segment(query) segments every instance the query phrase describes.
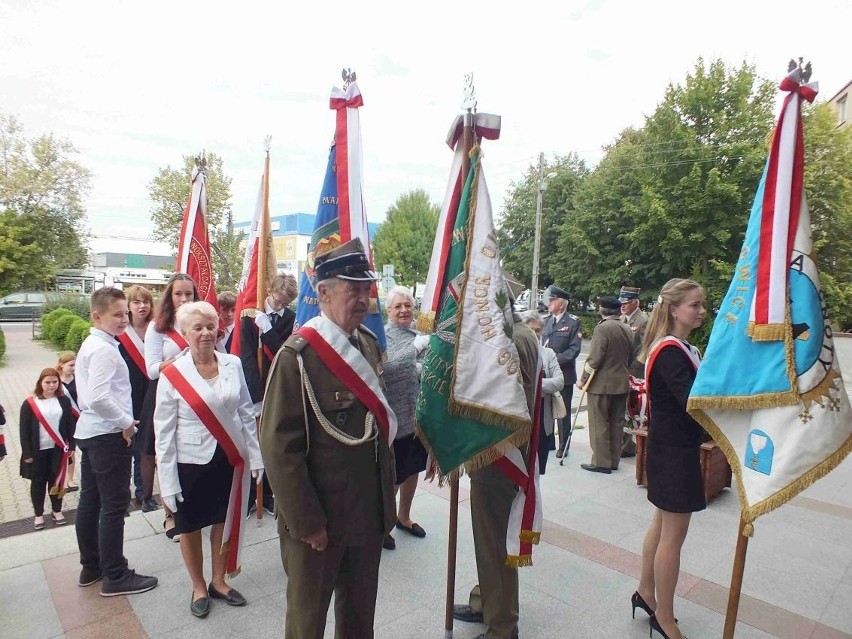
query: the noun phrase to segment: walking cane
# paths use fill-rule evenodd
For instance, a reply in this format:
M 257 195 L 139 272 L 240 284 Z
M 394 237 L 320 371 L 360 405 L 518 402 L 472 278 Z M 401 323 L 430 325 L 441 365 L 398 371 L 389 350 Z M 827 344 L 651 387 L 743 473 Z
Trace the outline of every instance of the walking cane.
M 562 449 L 560 458 L 559 465 L 563 467 L 563 462 L 568 450 L 579 413 L 584 399 L 586 395 L 586 389 L 589 387 L 596 371 L 592 370 L 583 387 L 581 393 L 578 403 L 578 406 L 571 423 L 571 426 L 564 445 Z

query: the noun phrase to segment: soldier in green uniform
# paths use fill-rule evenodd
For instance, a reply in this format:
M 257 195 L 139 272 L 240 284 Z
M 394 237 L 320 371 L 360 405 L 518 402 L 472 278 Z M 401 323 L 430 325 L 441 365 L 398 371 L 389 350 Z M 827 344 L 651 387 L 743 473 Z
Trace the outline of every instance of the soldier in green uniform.
M 470 473 L 471 488 L 470 497 L 473 536 L 479 584 L 470 592 L 469 605 L 454 605 L 454 618 L 464 621 L 485 623 L 486 631 L 475 639 L 516 639 L 518 635 L 519 605 L 519 585 L 517 569 L 506 564 L 507 553 L 506 542 L 511 505 L 519 488 L 494 463 Z M 534 411 L 538 376 L 538 338 L 515 313 L 513 342 L 517 348 L 526 399 L 531 415 Z M 520 449 L 526 461 L 530 452 L 528 443 Z
M 606 296 L 599 298 L 599 312 L 602 318 L 594 330 L 583 372 L 577 383 L 578 388 L 586 388 L 588 400 L 589 435 L 593 454 L 591 464 L 580 464 L 584 470 L 607 474 L 618 468 L 620 456 L 626 404 L 629 387 L 629 367 L 633 357 L 633 335 L 626 325 L 620 322 L 620 303 L 615 297 Z
M 355 239 L 316 258 L 317 292 L 322 315 L 309 321 L 287 340 L 272 364 L 263 407 L 261 449 L 276 501 L 282 561 L 288 577 L 285 635 L 286 639 L 322 639 L 331 595 L 335 594 L 335 638 L 372 638 L 382 540 L 395 524 L 395 512 L 392 444 L 396 421 L 383 395 L 380 351 L 376 337 L 361 324 L 368 310 L 370 288 L 375 278 L 360 240 Z
M 642 289 L 634 287 L 624 286 L 620 290 L 618 300 L 621 305 L 620 309 L 622 322 L 628 325 L 633 335 L 633 359 L 629 369 L 632 376 L 644 380 L 644 362 L 638 361 L 644 339 L 645 331 L 648 321 L 648 317 L 639 307 L 639 295 Z M 636 445 L 632 435 L 624 431 L 622 442 L 621 457 L 634 457 L 636 453 Z

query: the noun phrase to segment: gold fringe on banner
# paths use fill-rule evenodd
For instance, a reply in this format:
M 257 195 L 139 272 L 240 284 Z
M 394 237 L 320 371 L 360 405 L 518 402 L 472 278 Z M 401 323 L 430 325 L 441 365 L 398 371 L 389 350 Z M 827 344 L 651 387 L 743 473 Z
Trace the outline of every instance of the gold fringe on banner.
M 240 314 L 240 317 L 248 317 L 255 318 L 258 312 L 259 312 L 258 309 L 252 308 L 246 308 L 248 309 L 243 309 Z
M 522 530 L 519 536 L 521 542 L 524 542 L 538 545 L 540 542 L 541 533 L 533 531 L 526 530 Z
M 532 555 L 524 555 L 518 556 L 512 555 L 508 555 L 506 559 L 506 565 L 515 568 L 528 567 L 533 565 L 532 559 Z
M 747 334 L 755 341 L 783 341 L 785 338 L 786 328 L 785 324 L 756 324 L 753 322 L 749 322 Z

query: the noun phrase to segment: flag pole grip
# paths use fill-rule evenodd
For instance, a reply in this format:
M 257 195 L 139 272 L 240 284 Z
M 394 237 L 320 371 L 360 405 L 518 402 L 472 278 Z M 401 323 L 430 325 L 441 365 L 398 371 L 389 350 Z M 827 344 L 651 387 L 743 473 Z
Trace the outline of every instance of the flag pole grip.
M 723 639 L 733 639 L 736 625 L 738 609 L 741 593 L 746 555 L 749 538 L 742 532 L 745 526 L 745 522 L 741 515 L 738 528 L 738 535 L 733 565 L 731 582 L 727 609 L 723 635 Z
M 445 631 L 444 635 L 446 639 L 453 639 L 453 626 L 454 620 L 453 615 L 455 591 L 457 544 L 458 506 L 459 498 L 459 479 L 456 475 L 450 482 L 450 502 L 448 546 L 447 554 L 448 558 L 447 565 L 447 581 L 445 615 Z

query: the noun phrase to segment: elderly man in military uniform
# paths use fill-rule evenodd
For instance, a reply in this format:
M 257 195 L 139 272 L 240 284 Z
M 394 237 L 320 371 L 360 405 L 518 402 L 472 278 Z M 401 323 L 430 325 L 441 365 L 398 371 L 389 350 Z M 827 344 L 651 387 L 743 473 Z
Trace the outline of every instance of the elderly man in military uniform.
M 639 295 L 642 289 L 634 287 L 624 286 L 620 290 L 618 300 L 621 305 L 621 320 L 632 330 L 634 341 L 632 362 L 630 368 L 630 374 L 639 379 L 644 379 L 644 362 L 638 361 L 644 339 L 648 317 L 639 307 Z M 624 431 L 622 443 L 621 457 L 634 457 L 636 453 L 636 445 L 632 435 Z
M 569 415 L 558 421 L 559 443 L 556 454 L 557 458 L 561 458 L 564 454 L 571 421 L 571 404 L 574 384 L 577 380 L 575 359 L 580 355 L 582 340 L 581 323 L 578 317 L 566 311 L 570 297 L 569 293 L 555 285 L 551 285 L 546 291 L 550 315 L 546 318 L 541 335 L 541 343 L 555 352 L 564 377 L 564 386 L 561 393 Z
M 470 592 L 468 605 L 458 604 L 454 606 L 453 616 L 461 621 L 484 623 L 487 632 L 479 635 L 474 639 L 517 639 L 519 614 L 519 583 L 517 569 L 506 564 L 507 550 L 506 543 L 511 507 L 518 490 L 518 486 L 493 463 L 470 473 L 470 503 L 475 555 L 479 582 Z M 520 317 L 514 311 L 513 342 L 517 348 L 524 391 L 530 413 L 534 412 L 538 378 L 538 341 L 532 330 L 523 323 Z M 519 448 L 526 461 L 530 452 L 528 443 Z
M 629 367 L 632 360 L 633 336 L 629 328 L 620 321 L 620 304 L 617 298 L 609 296 L 599 298 L 599 312 L 602 319 L 595 328 L 582 375 L 576 386 L 587 389 L 590 441 L 593 452 L 591 464 L 580 464 L 584 470 L 608 474 L 617 469 L 619 464 L 626 404 L 629 387 Z
M 362 325 L 370 304 L 370 289 L 376 278 L 360 240 L 355 239 L 315 258 L 316 290 L 322 315 L 311 319 L 287 340 L 271 366 L 262 415 L 261 449 L 276 501 L 282 561 L 288 577 L 285 634 L 286 639 L 322 639 L 331 595 L 335 594 L 335 636 L 339 638 L 372 638 L 382 542 L 395 523 L 392 444 L 397 421 L 385 398 L 381 378 L 381 354 L 376 337 Z

